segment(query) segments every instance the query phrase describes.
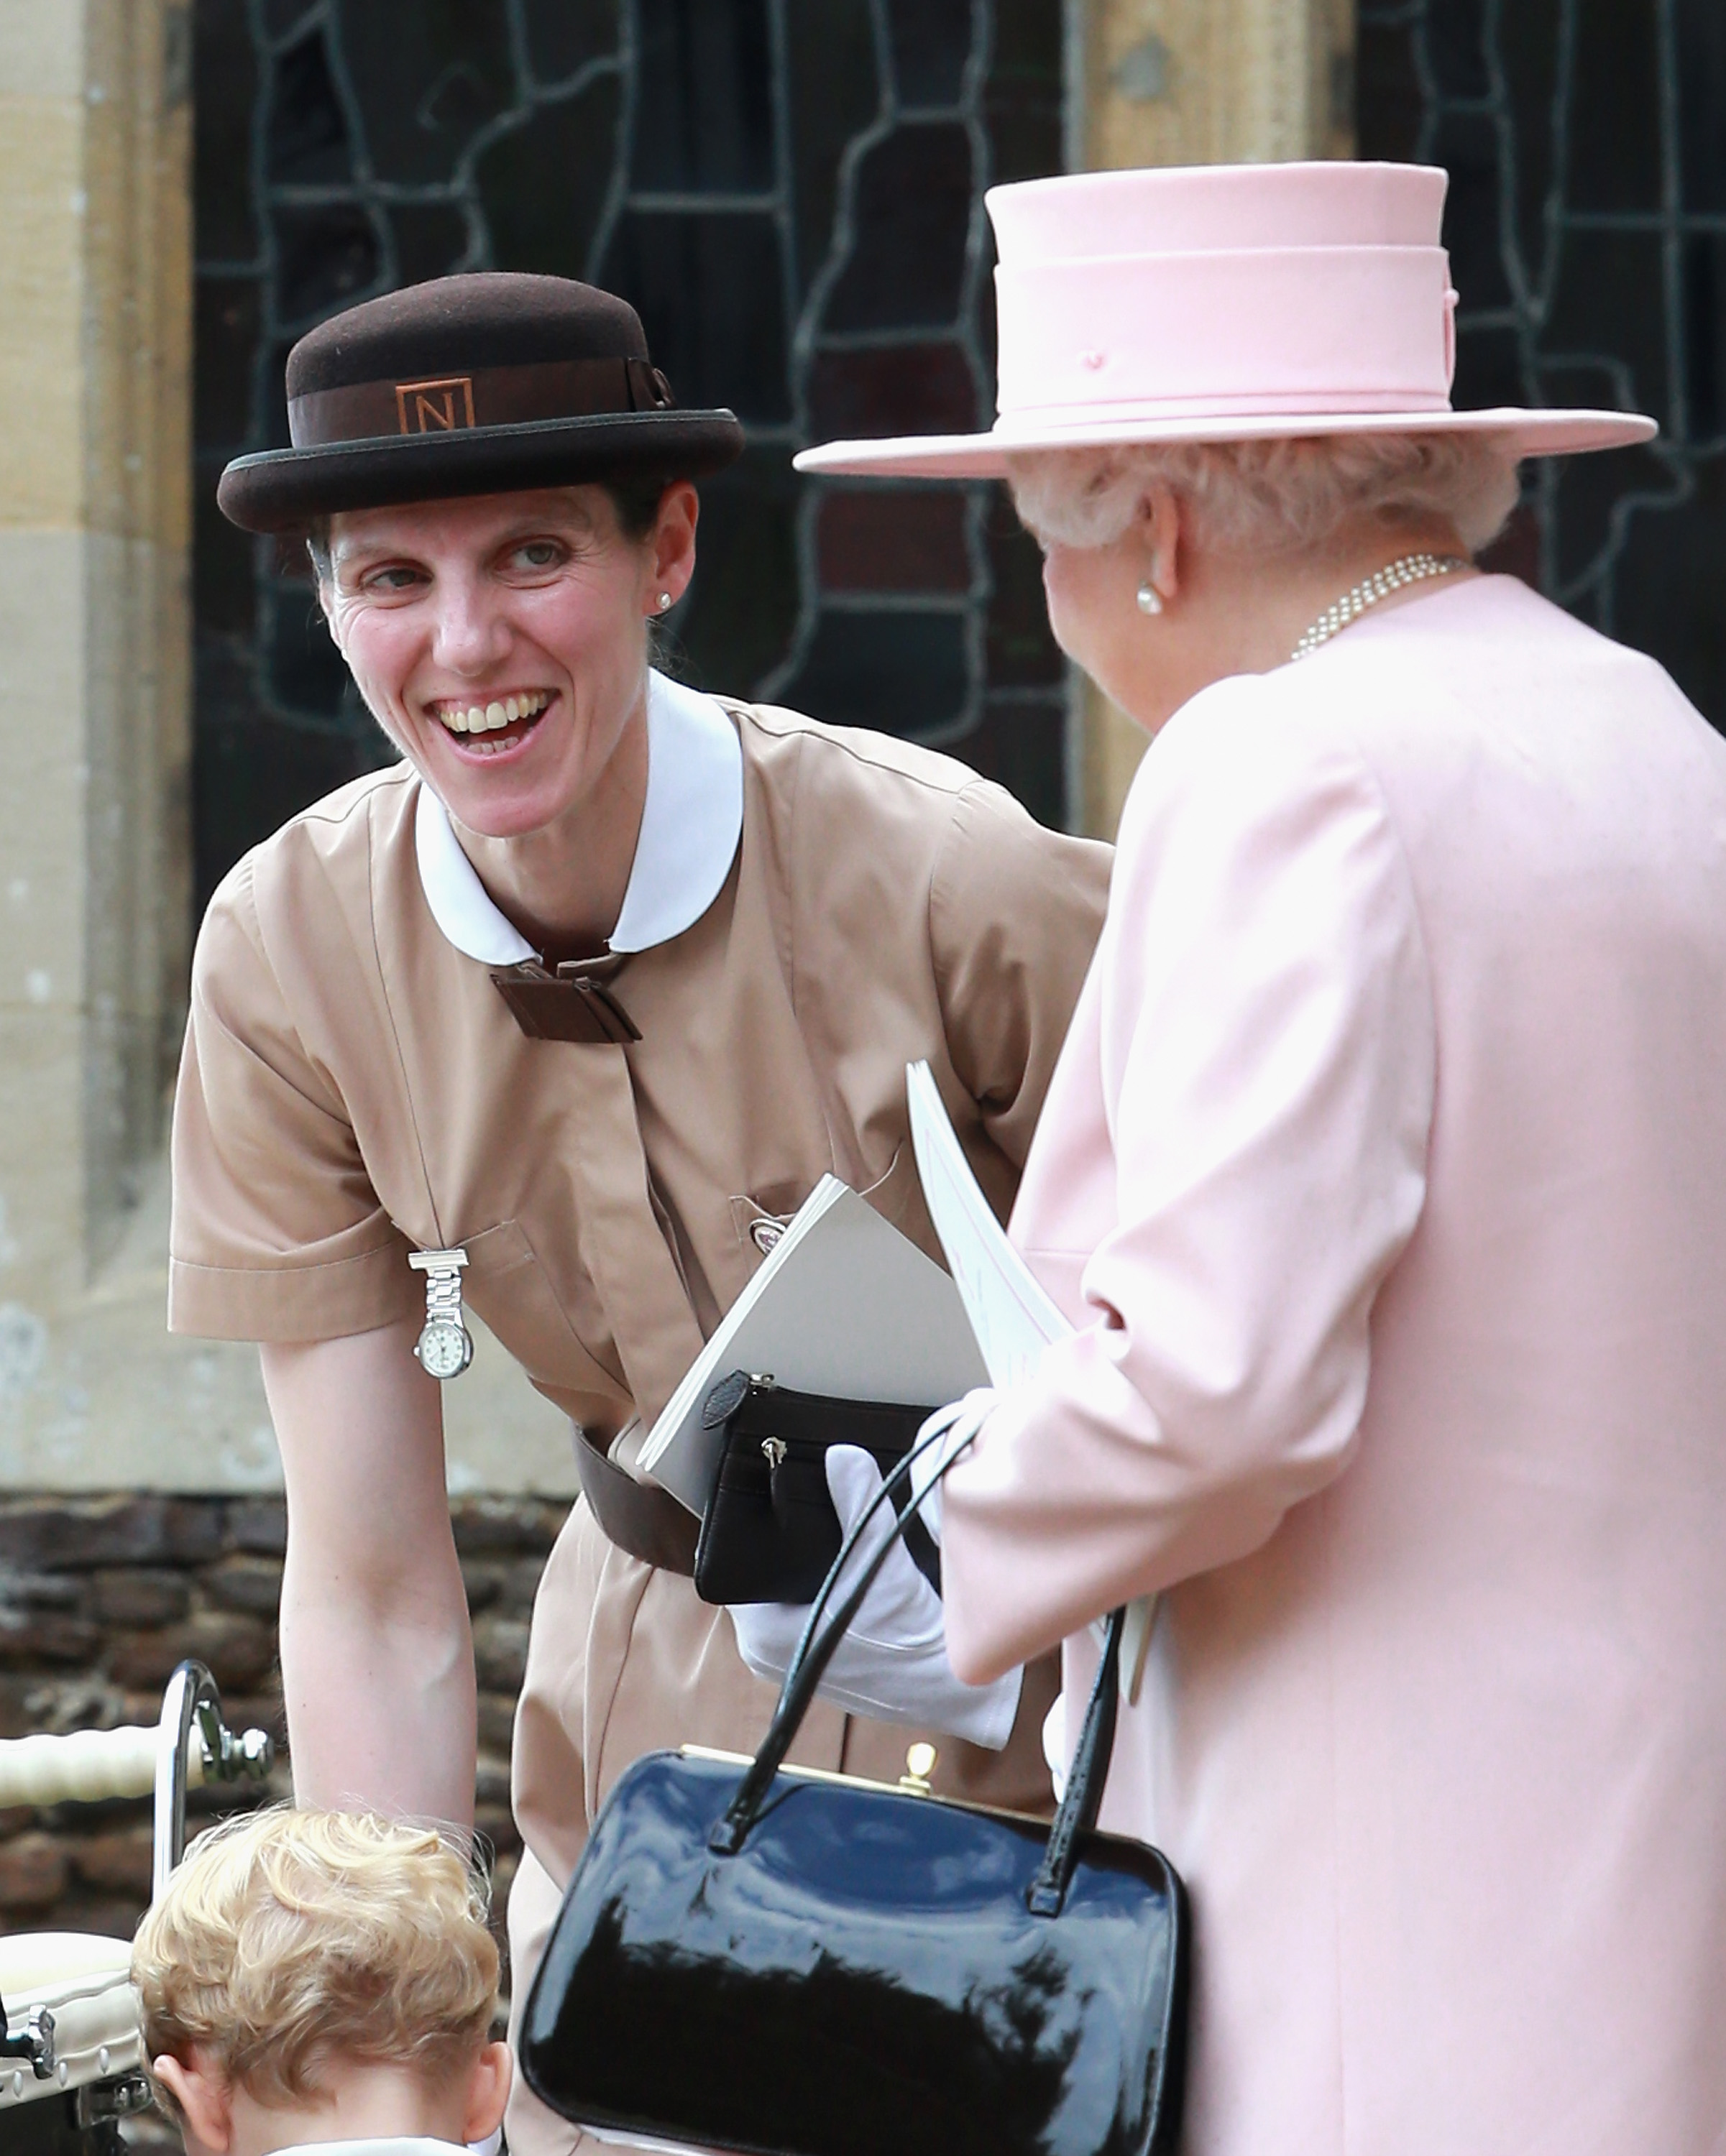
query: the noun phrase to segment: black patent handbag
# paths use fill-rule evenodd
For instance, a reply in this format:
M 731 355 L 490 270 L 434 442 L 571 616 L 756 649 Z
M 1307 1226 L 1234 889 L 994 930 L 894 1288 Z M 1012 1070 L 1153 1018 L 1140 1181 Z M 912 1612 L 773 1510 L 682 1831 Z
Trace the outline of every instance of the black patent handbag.
M 903 1521 L 824 1630 L 819 1621 L 856 1537 L 829 1573 L 789 1671 L 774 1718 L 753 1762 L 691 1750 L 650 1753 L 624 1772 L 601 1810 L 529 1993 L 518 2051 L 527 2086 L 555 2112 L 604 2138 L 767 2156 L 872 2156 L 911 2146 L 953 2156 L 1169 2156 L 1177 2141 L 1183 2090 L 1189 1922 L 1183 1884 L 1156 1850 L 1094 1829 L 1115 1732 L 1122 1611 L 1113 1614 L 1064 1799 L 1053 1823 L 781 1764 L 826 1666 Z M 909 1459 L 889 1478 L 876 1503 L 891 1502 L 910 1476 Z

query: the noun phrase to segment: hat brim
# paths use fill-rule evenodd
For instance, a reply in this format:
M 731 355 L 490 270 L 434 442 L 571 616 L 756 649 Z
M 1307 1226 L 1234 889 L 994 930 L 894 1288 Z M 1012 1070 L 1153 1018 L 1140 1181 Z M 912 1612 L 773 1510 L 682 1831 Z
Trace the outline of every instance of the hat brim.
M 316 518 L 339 511 L 606 480 L 696 479 L 735 462 L 745 446 L 742 426 L 729 409 L 690 411 L 674 409 L 521 422 L 444 433 L 379 437 L 316 447 L 260 452 L 235 459 L 223 471 L 216 495 L 222 514 L 243 530 L 262 533 L 303 531 Z
M 1592 410 L 1549 410 L 1507 408 L 1465 412 L 1261 415 L 1252 418 L 1188 417 L 1123 419 L 1057 428 L 1021 424 L 984 434 L 831 442 L 802 451 L 794 459 L 796 469 L 807 473 L 957 479 L 1005 477 L 1011 456 L 1041 451 L 1155 443 L 1213 442 L 1374 434 L 1466 434 L 1493 437 L 1512 459 L 1607 449 L 1647 442 L 1658 433 L 1657 423 L 1641 415 Z

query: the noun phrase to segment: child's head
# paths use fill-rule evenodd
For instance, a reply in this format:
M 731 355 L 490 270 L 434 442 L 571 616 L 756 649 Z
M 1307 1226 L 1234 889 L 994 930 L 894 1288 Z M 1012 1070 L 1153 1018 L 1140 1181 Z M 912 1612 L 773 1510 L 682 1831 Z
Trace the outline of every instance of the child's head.
M 508 2052 L 489 2041 L 500 1974 L 496 1948 L 486 1928 L 484 1891 L 460 1853 L 438 1833 L 367 1815 L 275 1809 L 231 1821 L 200 1838 L 138 1929 L 131 1961 L 157 2086 L 179 2115 L 189 2145 L 218 2156 L 252 2156 L 304 2139 L 427 2134 L 460 2142 L 485 2138 L 501 2118 L 508 2083 Z

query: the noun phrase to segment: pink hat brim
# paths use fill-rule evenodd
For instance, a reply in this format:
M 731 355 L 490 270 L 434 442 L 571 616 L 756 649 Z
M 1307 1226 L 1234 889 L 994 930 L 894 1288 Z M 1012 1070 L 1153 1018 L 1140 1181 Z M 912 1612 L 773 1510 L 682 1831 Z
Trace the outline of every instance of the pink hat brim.
M 1462 433 L 1494 436 L 1511 459 L 1601 450 L 1646 443 L 1658 434 L 1657 423 L 1647 417 L 1619 412 L 1500 408 L 1477 411 L 1277 415 L 1251 418 L 1151 418 L 1040 429 L 1029 423 L 981 434 L 837 441 L 804 449 L 793 459 L 796 470 L 809 473 L 936 478 L 998 478 L 1006 476 L 1009 455 L 1034 452 L 1145 443 L 1216 442 L 1369 434 Z

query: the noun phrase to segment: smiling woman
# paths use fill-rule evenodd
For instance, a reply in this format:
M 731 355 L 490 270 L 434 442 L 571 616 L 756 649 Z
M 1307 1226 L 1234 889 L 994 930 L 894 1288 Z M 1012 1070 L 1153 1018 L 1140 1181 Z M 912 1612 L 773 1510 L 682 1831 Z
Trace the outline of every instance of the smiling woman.
M 609 490 L 598 485 L 340 513 L 331 520 L 319 593 L 334 637 L 367 705 L 391 740 L 443 801 L 486 881 L 540 950 L 579 956 L 603 945 L 623 903 L 645 795 L 648 768 L 645 623 L 680 597 L 692 572 L 698 496 L 687 481 L 665 486 L 645 532 L 631 536 Z
M 1107 850 L 1049 832 L 965 767 L 902 742 L 679 686 L 651 669 L 651 625 L 686 590 L 696 563 L 699 478 L 735 455 L 741 435 L 730 413 L 681 411 L 623 302 L 564 280 L 486 275 L 443 280 L 359 306 L 313 331 L 289 360 L 290 448 L 239 459 L 222 477 L 220 505 L 244 528 L 310 536 L 325 616 L 362 697 L 403 758 L 317 803 L 243 860 L 218 888 L 201 932 L 176 1117 L 171 1324 L 178 1331 L 259 1341 L 290 1502 L 280 1641 L 296 1792 L 301 1801 L 467 1820 L 475 1762 L 473 1656 L 444 1492 L 439 1386 L 466 1365 L 465 1300 L 572 1422 L 583 1491 L 541 1584 L 514 1752 L 514 1800 L 527 1850 L 510 1906 L 518 1998 L 599 1798 L 634 1756 L 662 1744 L 753 1745 L 772 1701 L 691 1581 L 696 1522 L 631 1471 L 639 1440 L 771 1245 L 754 1230 L 789 1216 L 825 1173 L 840 1176 L 935 1255 L 908 1144 L 905 1064 L 926 1057 L 981 1181 L 1004 1217 L 1102 919 Z M 1017 1723 L 1001 1753 L 943 1737 L 937 1784 L 1021 1809 L 1048 1801 L 1038 1730 L 1055 1686 L 1046 1663 L 1026 1672 Z M 814 1763 L 896 1779 L 907 1732 L 835 1713 L 806 1732 Z M 572 2138 L 523 2094 L 508 2129 L 522 2156 Z

